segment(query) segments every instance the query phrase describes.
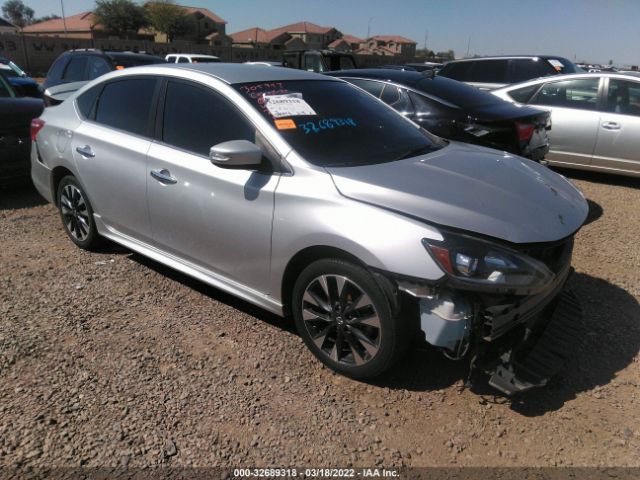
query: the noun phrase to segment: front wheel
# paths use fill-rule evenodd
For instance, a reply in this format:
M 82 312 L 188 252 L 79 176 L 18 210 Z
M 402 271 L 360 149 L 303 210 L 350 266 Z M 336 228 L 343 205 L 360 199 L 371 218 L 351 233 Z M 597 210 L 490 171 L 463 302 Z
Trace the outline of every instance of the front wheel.
M 70 239 L 79 247 L 88 250 L 98 246 L 100 239 L 93 216 L 93 210 L 85 192 L 75 177 L 69 175 L 63 178 L 60 182 L 57 192 L 57 201 L 63 226 Z
M 378 376 L 389 370 L 405 348 L 399 320 L 395 317 L 388 297 L 372 275 L 362 267 L 339 259 L 327 259 L 314 262 L 301 273 L 294 286 L 292 310 L 297 329 L 305 343 L 315 356 L 331 369 L 353 378 L 366 379 Z

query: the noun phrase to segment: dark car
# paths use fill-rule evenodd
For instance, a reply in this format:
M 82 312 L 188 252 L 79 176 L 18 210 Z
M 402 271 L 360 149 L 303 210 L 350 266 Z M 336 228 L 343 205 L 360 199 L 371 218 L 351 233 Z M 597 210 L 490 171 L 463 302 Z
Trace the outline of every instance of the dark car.
M 0 56 L 0 72 L 6 77 L 16 93 L 22 96 L 39 97 L 41 96 L 41 92 L 38 83 L 32 78 L 14 62 L 8 58 Z
M 441 76 L 468 83 L 476 87 L 488 90 L 502 87 L 511 84 L 551 75 L 574 73 L 581 72 L 570 60 L 557 56 L 499 56 L 497 57 L 485 57 L 457 60 L 446 63 L 438 73 Z
M 454 80 L 417 72 L 386 69 L 362 69 L 350 71 L 330 72 L 327 74 L 341 78 L 371 93 L 429 131 L 445 138 L 503 150 L 539 161 L 543 159 L 549 148 L 547 129 L 549 122 L 549 112 L 529 107 L 518 107 L 506 101 L 497 101 L 495 96 Z
M 65 83 L 89 81 L 114 70 L 137 66 L 161 63 L 166 63 L 164 58 L 146 54 L 127 52 L 105 52 L 98 50 L 84 49 L 68 51 L 60 55 L 54 62 L 50 68 L 43 86 L 43 90 Z
M 17 179 L 28 178 L 30 167 L 29 159 L 31 146 L 30 129 L 31 120 L 37 117 L 42 113 L 44 106 L 41 99 L 18 96 L 4 75 L 0 74 L 0 184 L 7 184 Z

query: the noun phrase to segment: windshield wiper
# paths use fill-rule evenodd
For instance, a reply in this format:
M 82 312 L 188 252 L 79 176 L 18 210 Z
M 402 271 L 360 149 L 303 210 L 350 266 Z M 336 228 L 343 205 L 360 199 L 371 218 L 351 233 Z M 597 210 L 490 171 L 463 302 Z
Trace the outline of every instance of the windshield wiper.
M 410 158 L 417 156 L 421 154 L 430 153 L 438 149 L 439 148 L 435 146 L 430 145 L 428 146 L 423 146 L 409 150 L 400 156 L 394 159 L 394 161 Z

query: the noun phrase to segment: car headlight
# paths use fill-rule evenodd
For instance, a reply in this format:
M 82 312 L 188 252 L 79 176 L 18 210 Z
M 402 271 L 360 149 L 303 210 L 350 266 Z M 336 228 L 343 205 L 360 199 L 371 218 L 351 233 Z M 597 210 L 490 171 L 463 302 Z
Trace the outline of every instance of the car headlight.
M 497 291 L 507 293 L 532 294 L 546 286 L 556 275 L 543 263 L 520 252 L 492 242 L 460 234 L 441 232 L 444 238 L 443 242 L 430 239 L 423 239 L 423 244 L 436 262 L 459 288 L 486 291 Z

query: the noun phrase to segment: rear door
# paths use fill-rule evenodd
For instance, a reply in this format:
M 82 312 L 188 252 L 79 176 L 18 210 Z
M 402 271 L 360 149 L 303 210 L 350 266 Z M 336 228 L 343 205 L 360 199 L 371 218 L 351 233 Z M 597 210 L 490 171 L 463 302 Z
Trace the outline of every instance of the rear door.
M 593 159 L 593 166 L 631 172 L 640 172 L 640 82 L 626 79 L 606 78 L 608 84 L 607 93 L 600 117 L 599 129 Z
M 78 108 L 85 113 L 85 120 L 73 134 L 70 145 L 80 178 L 95 211 L 108 227 L 143 241 L 151 240 L 151 231 L 146 202 L 146 172 L 147 154 L 151 144 L 152 124 L 157 96 L 158 79 L 150 77 L 128 77 L 118 80 L 114 80 L 95 88 L 101 88 L 100 92 L 91 89 L 78 98 Z M 93 104 L 91 95 L 97 96 Z
M 552 126 L 549 135 L 551 146 L 546 158 L 551 161 L 558 164 L 565 163 L 571 165 L 591 165 L 592 158 L 596 143 L 600 114 L 598 110 L 601 81 L 600 77 L 594 77 L 568 80 L 556 80 L 545 83 L 527 103 L 552 111 Z
M 149 162 L 147 174 L 147 196 L 155 246 L 185 261 L 251 287 L 260 292 L 266 292 L 269 276 L 271 232 L 275 188 L 280 176 L 270 172 L 266 161 L 264 170 L 234 169 L 214 165 L 209 158 L 209 148 L 219 143 L 234 140 L 246 140 L 257 142 L 255 126 L 231 102 L 211 88 L 199 84 L 181 80 L 168 80 L 163 109 L 158 115 L 160 128 L 149 152 Z

